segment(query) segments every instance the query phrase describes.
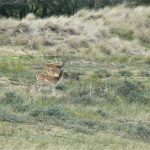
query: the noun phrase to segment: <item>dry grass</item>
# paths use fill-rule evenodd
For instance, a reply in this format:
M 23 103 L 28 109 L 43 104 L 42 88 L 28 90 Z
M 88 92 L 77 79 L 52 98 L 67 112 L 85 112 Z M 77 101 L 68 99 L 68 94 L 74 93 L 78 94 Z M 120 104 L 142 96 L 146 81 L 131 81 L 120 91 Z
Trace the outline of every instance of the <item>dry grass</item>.
M 128 54 L 141 55 L 150 55 L 150 52 L 146 50 L 150 47 L 149 43 L 150 43 L 149 37 L 150 29 L 150 16 L 149 18 L 150 11 L 150 7 L 144 7 L 140 6 L 136 8 L 127 8 L 122 5 L 114 8 L 106 8 L 96 11 L 82 10 L 77 13 L 73 16 L 69 17 L 65 16 L 55 17 L 53 16 L 49 18 L 42 19 L 36 18 L 33 14 L 29 14 L 27 17 L 20 21 L 12 19 L 0 19 L 0 34 L 1 32 L 0 41 L 0 46 L 12 46 L 16 45 L 21 46 L 25 49 L 32 50 L 41 50 L 42 53 L 44 49 L 49 50 L 50 53 L 53 52 L 61 53 L 66 52 L 74 53 L 78 52 L 80 55 L 85 53 L 86 49 L 92 49 L 91 51 L 96 55 L 102 54 L 107 55 L 112 55 L 124 53 Z

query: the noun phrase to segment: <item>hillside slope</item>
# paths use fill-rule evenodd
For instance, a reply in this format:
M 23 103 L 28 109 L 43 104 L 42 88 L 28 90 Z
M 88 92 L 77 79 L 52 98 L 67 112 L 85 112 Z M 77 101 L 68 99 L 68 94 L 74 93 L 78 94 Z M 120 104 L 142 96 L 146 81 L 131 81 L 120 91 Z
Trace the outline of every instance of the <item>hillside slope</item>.
M 150 7 L 126 8 L 122 6 L 112 8 L 107 8 L 96 11 L 82 10 L 70 17 L 61 16 L 42 19 L 37 19 L 31 14 L 21 21 L 12 19 L 0 19 L 0 149 L 31 150 L 47 150 L 58 150 L 62 149 L 77 150 L 93 150 L 106 149 L 111 150 L 115 149 L 124 150 L 150 150 L 150 43 Z M 38 73 L 46 74 L 46 69 L 43 69 L 43 63 L 47 62 L 60 63 L 65 62 L 63 78 L 62 82 L 56 86 L 56 94 L 54 97 L 50 85 L 37 85 L 36 78 Z
M 77 13 L 73 16 L 69 17 L 62 16 L 58 17 L 52 17 L 44 19 L 37 19 L 31 14 L 21 21 L 12 19 L 1 19 L 0 22 L 0 43 L 1 49 L 7 47 L 15 46 L 16 48 L 20 47 L 24 50 L 38 49 L 42 52 L 47 52 L 47 50 L 51 53 L 59 53 L 59 54 L 68 52 L 73 54 L 75 53 L 80 55 L 86 51 L 91 51 L 90 53 L 94 55 L 99 55 L 103 54 L 110 55 L 120 54 L 139 55 L 149 55 L 150 41 L 150 7 L 125 8 L 124 6 L 119 6 L 114 8 L 107 8 L 96 11 L 82 10 Z

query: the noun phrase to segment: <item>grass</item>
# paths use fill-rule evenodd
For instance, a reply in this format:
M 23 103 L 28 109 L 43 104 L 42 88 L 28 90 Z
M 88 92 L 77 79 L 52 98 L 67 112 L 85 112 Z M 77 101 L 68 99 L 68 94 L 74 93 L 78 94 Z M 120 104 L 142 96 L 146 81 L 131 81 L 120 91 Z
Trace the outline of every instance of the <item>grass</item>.
M 150 104 L 149 56 L 148 37 L 147 38 L 149 7 L 126 8 L 123 6 L 118 6 L 114 8 L 105 8 L 97 11 L 81 10 L 73 16 L 68 17 L 64 16 L 41 19 L 36 18 L 31 14 L 22 20 L 7 19 L 1 18 L 0 21 L 0 63 L 0 149 L 6 149 L 86 149 L 129 149 L 136 150 L 140 149 L 149 150 L 150 146 L 149 142 L 150 138 L 149 108 Z M 36 82 L 36 74 L 43 71 L 45 72 L 42 67 L 44 62 L 54 62 L 58 64 L 65 60 L 66 62 L 64 67 L 63 82 L 56 87 L 56 96 L 52 98 L 52 89 L 48 86 L 41 86 L 39 91 L 35 88 Z

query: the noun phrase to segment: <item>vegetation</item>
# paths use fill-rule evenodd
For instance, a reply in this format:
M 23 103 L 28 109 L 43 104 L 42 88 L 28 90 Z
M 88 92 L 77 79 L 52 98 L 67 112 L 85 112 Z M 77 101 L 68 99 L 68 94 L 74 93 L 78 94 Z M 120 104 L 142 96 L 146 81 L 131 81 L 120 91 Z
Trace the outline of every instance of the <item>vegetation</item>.
M 150 150 L 150 125 L 149 121 L 150 111 L 150 71 L 149 73 L 150 58 L 149 43 L 148 36 L 150 16 L 150 7 L 140 6 L 133 8 L 125 7 L 121 5 L 113 8 L 104 8 L 100 10 L 82 10 L 69 17 L 63 16 L 53 16 L 49 18 L 41 19 L 37 18 L 32 14 L 27 15 L 23 20 L 17 20 L 10 18 L 0 20 L 0 103 L 0 149 L 72 149 L 96 149 L 125 149 L 138 150 L 139 149 Z M 65 60 L 64 71 L 62 83 L 56 86 L 56 97 L 52 96 L 52 90 L 49 86 L 41 85 L 37 90 L 36 85 L 36 74 L 42 71 L 44 62 L 60 63 Z
M 113 6 L 118 4 L 125 3 L 129 6 L 145 5 L 150 4 L 149 0 L 131 0 L 133 1 L 127 0 L 70 0 L 27 0 L 1 0 L 0 5 L 0 15 L 7 17 L 13 17 L 20 18 L 20 19 L 26 16 L 30 11 L 31 14 L 31 12 L 41 17 L 45 17 L 53 15 L 60 15 L 64 14 L 68 15 L 72 15 L 78 10 L 82 8 L 87 8 L 91 9 L 95 8 L 95 9 L 107 6 Z

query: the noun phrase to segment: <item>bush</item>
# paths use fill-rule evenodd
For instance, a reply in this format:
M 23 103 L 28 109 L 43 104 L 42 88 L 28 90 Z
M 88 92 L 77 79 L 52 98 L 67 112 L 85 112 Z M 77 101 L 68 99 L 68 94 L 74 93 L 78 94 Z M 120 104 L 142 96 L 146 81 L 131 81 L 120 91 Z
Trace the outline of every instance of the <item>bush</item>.
M 63 108 L 56 106 L 52 106 L 54 107 L 49 107 L 46 112 L 46 115 L 50 117 L 56 117 L 58 119 L 65 120 L 69 118 L 70 116 L 71 118 L 71 114 L 63 109 Z
M 40 119 L 41 115 L 42 116 L 45 118 L 53 119 L 57 119 L 64 120 L 64 121 L 70 118 L 71 116 L 71 114 L 64 109 L 60 107 L 56 106 L 51 106 L 49 107 L 44 108 L 38 107 L 40 108 L 34 108 L 30 113 L 30 115 L 34 117 L 35 118 Z
M 112 76 L 111 75 L 111 74 L 110 70 L 106 69 L 101 69 L 95 72 L 95 74 L 100 78 L 104 78 Z
M 136 139 L 142 140 L 146 142 L 149 142 L 150 140 L 150 128 L 140 123 L 135 126 L 131 125 L 128 127 L 128 134 L 132 137 Z
M 111 29 L 111 33 L 117 35 L 122 38 L 124 39 L 131 40 L 133 39 L 134 32 L 130 29 L 120 27 L 116 27 Z
M 122 81 L 117 87 L 117 94 L 121 96 L 122 97 L 127 100 L 127 102 L 131 103 L 135 103 L 137 102 L 142 104 L 146 104 L 149 103 L 148 97 L 147 99 L 144 95 L 144 93 L 143 95 L 145 88 L 144 90 L 144 85 L 140 82 L 129 81 L 125 80 L 126 81 Z
M 100 127 L 96 122 L 94 122 L 86 120 L 81 120 L 77 123 L 79 124 L 90 129 L 93 129 L 98 130 Z M 101 129 L 104 129 L 106 127 L 101 125 Z
M 129 77 L 133 75 L 131 71 L 127 70 L 122 70 L 118 72 L 118 74 L 125 77 Z
M 1 103 L 5 104 L 9 104 L 14 105 L 22 104 L 24 100 L 22 96 L 19 94 L 15 92 L 11 91 L 7 92 L 6 92 L 4 96 L 1 100 Z
M 106 43 L 103 43 L 98 46 L 98 47 L 102 53 L 106 54 L 107 55 L 111 55 L 112 54 L 112 50 L 111 49 Z
M 73 103 L 78 103 L 84 105 L 88 105 L 93 103 L 93 99 L 91 95 L 90 94 L 90 89 L 86 88 L 88 87 L 83 86 L 81 87 L 79 87 L 72 89 L 70 93 L 69 94 L 70 98 Z
M 150 77 L 150 71 L 144 70 L 145 71 L 141 71 L 140 74 L 141 76 L 146 77 Z
M 17 27 L 15 32 L 20 32 L 18 33 L 22 32 L 26 32 L 24 33 L 29 32 L 29 26 L 28 25 L 24 23 L 20 23 Z

